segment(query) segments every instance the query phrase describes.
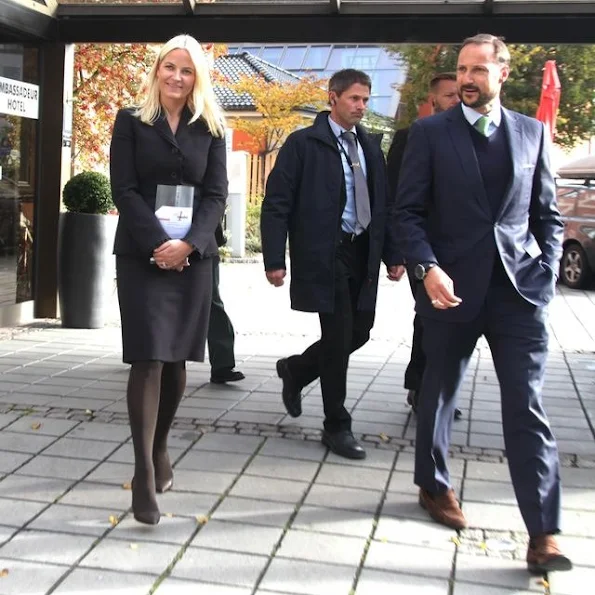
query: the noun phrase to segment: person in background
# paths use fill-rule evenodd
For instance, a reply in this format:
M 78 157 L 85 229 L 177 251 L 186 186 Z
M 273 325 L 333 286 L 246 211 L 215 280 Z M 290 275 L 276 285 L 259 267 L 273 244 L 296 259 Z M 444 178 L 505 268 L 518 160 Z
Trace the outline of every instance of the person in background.
M 480 34 L 465 40 L 457 58 L 457 82 L 461 106 L 412 124 L 401 170 L 394 214 L 396 234 L 407 262 L 415 268 L 416 278 L 423 282 L 423 291 L 418 291 L 416 308 L 423 320 L 423 342 L 426 364 L 418 408 L 415 459 L 415 482 L 419 487 L 419 503 L 435 521 L 457 530 L 468 525 L 452 487 L 447 464 L 455 398 L 479 336 L 486 336 L 499 382 L 505 452 L 518 505 L 529 535 L 526 563 L 530 572 L 543 573 L 572 569 L 571 561 L 560 551 L 555 536 L 560 530 L 561 489 L 558 448 L 543 406 L 542 392 L 548 348 L 547 307 L 556 293 L 556 278 L 562 251 L 563 225 L 556 203 L 555 184 L 550 165 L 547 133 L 542 122 L 504 108 L 500 102 L 501 87 L 510 74 L 510 53 L 502 40 L 492 35 Z
M 213 274 L 213 283 L 211 307 L 207 339 L 209 359 L 211 367 L 210 383 L 220 384 L 243 380 L 246 376 L 241 372 L 235 369 L 235 357 L 234 352 L 235 332 L 229 316 L 226 312 L 219 291 L 219 281 L 220 277 L 219 270 L 220 258 L 218 254 L 212 258 Z M 216 229 L 215 235 L 218 247 L 223 246 L 227 243 L 221 222 Z
M 329 101 L 331 109 L 318 114 L 313 125 L 292 133 L 283 145 L 268 179 L 261 214 L 261 229 L 264 263 L 267 281 L 277 287 L 283 285 L 286 274 L 285 248 L 288 237 L 291 263 L 291 304 L 293 309 L 319 313 L 322 337 L 301 354 L 278 360 L 276 368 L 283 383 L 282 398 L 288 413 L 295 418 L 301 415 L 301 389 L 320 377 L 325 418 L 322 443 L 339 456 L 354 459 L 365 459 L 366 452 L 353 435 L 351 415 L 345 406 L 347 373 L 350 354 L 368 342 L 374 319 L 380 262 L 383 254 L 391 279 L 399 280 L 405 271 L 393 242 L 385 240 L 387 189 L 385 163 L 378 138 L 369 136 L 359 124 L 366 111 L 371 91 L 371 80 L 366 73 L 351 68 L 335 72 L 329 82 Z
M 173 484 L 173 472 L 167 449 L 167 436 L 186 386 L 185 361 L 204 361 L 212 288 L 212 257 L 217 255 L 215 230 L 224 212 L 228 189 L 223 117 L 215 99 L 206 59 L 199 43 L 187 34 L 170 39 L 161 49 L 143 88 L 143 98 L 138 107 L 120 110 L 116 116 L 111 143 L 110 166 L 113 199 L 120 215 L 115 241 L 118 293 L 122 326 L 123 360 L 131 365 L 127 393 L 127 401 L 135 459 L 132 487 L 132 508 L 135 520 L 155 525 L 161 519 L 155 492 L 166 492 Z M 181 238 L 172 238 L 155 213 L 157 191 L 173 187 L 176 194 L 191 188 L 194 195 L 192 217 L 187 233 Z
M 406 399 L 413 411 L 417 411 L 419 392 L 425 364 L 425 357 L 422 347 L 422 323 L 419 315 L 415 314 L 413 325 L 413 333 L 410 360 L 405 372 L 404 387 L 408 392 Z M 458 93 L 455 73 L 446 72 L 436 74 L 430 81 L 428 98 L 431 104 L 433 114 L 441 113 L 457 105 L 460 101 Z M 389 183 L 389 196 L 392 200 L 396 194 L 401 165 L 409 131 L 409 127 L 396 130 L 387 157 L 387 171 Z M 408 269 L 407 275 L 413 296 L 415 301 L 417 291 L 421 284 L 416 280 L 412 269 Z M 459 420 L 462 416 L 462 411 L 455 407 L 454 418 Z

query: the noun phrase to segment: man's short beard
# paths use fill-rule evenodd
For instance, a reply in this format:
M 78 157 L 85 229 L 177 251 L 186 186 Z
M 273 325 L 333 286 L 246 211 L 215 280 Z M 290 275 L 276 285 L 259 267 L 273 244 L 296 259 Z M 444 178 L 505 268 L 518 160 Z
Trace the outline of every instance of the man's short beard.
M 462 93 L 460 97 L 464 104 L 468 107 L 474 109 L 482 108 L 490 103 L 495 99 L 496 95 L 490 95 L 480 92 L 477 99 L 473 102 L 467 103 L 463 98 Z

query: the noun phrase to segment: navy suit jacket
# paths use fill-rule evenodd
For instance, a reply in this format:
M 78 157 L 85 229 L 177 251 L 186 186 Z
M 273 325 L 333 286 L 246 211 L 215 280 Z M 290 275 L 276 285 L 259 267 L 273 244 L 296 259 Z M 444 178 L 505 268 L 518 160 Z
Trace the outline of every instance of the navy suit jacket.
M 520 296 L 535 306 L 545 306 L 553 297 L 562 248 L 563 224 L 556 204 L 555 185 L 550 166 L 547 143 L 543 124 L 532 118 L 502 108 L 502 123 L 509 146 L 513 172 L 496 217 L 492 213 L 475 153 L 470 130 L 460 105 L 438 115 L 418 120 L 411 127 L 401 169 L 398 189 L 392 216 L 401 250 L 408 263 L 437 262 L 453 280 L 455 293 L 462 299 L 462 305 L 442 311 L 433 308 L 421 283 L 417 295 L 417 310 L 421 315 L 446 321 L 466 321 L 476 316 L 484 302 L 493 273 L 495 258 L 499 254 L 508 277 Z

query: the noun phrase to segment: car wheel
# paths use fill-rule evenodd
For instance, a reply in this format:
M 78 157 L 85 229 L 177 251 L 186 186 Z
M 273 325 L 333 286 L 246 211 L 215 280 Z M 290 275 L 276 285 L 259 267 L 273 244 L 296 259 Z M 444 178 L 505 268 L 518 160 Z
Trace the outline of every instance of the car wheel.
M 588 282 L 591 276 L 591 272 L 585 252 L 579 244 L 569 244 L 564 249 L 560 267 L 560 275 L 564 284 L 571 288 L 576 289 L 583 288 Z

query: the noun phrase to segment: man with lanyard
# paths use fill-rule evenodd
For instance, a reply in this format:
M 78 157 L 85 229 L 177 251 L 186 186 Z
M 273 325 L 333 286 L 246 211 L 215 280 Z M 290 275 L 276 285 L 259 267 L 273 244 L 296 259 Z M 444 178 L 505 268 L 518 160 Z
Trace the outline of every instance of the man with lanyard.
M 277 371 L 283 383 L 282 396 L 287 412 L 294 417 L 301 415 L 301 390 L 320 377 L 325 416 L 322 443 L 338 455 L 354 459 L 363 459 L 367 454 L 352 434 L 351 416 L 345 406 L 347 370 L 350 354 L 368 341 L 374 318 L 380 261 L 384 257 L 391 280 L 399 280 L 405 271 L 393 237 L 385 237 L 386 217 L 386 175 L 384 158 L 378 140 L 369 135 L 358 125 L 366 111 L 372 83 L 366 73 L 351 68 L 334 73 L 329 82 L 329 102 L 332 110 L 320 112 L 312 126 L 292 133 L 286 141 L 269 176 L 261 216 L 262 245 L 266 277 L 276 287 L 283 285 L 286 274 L 285 245 L 288 237 L 291 266 L 291 305 L 294 310 L 319 313 L 322 337 L 300 354 L 277 361 Z

